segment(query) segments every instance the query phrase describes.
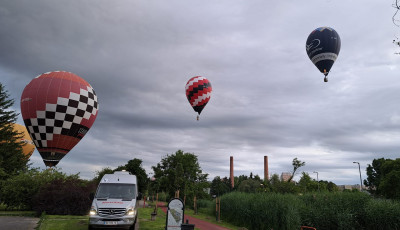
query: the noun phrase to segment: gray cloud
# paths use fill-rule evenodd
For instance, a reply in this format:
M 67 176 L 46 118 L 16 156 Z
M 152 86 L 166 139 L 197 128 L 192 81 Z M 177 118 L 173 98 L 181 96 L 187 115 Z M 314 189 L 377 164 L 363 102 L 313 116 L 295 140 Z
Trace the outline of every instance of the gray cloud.
M 26 84 L 40 73 L 56 70 L 65 70 L 80 75 L 93 86 L 98 96 L 100 107 L 97 119 L 87 135 L 58 165 L 65 171 L 72 173 L 81 172 L 81 177 L 92 178 L 95 171 L 107 166 L 114 167 L 125 164 L 131 158 L 141 158 L 148 173 L 165 156 L 179 149 L 197 154 L 204 173 L 210 173 L 209 178 L 229 175 L 229 156 L 235 157 L 235 175 L 254 173 L 263 176 L 263 155 L 269 155 L 271 173 L 279 173 L 291 170 L 291 161 L 295 156 L 307 163 L 303 169 L 313 175 L 312 171 L 318 171 L 321 179 L 332 181 L 339 184 L 358 183 L 358 173 L 352 161 L 359 161 L 364 168 L 375 158 L 382 157 L 396 158 L 400 143 L 398 98 L 400 85 L 397 75 L 398 48 L 391 43 L 398 30 L 391 22 L 392 8 L 388 5 L 372 1 L 326 1 L 314 0 L 300 5 L 291 2 L 239 1 L 224 1 L 214 2 L 173 0 L 168 2 L 130 1 L 104 1 L 68 2 L 14 0 L 3 2 L 0 7 L 0 79 L 16 101 L 15 108 L 19 112 L 19 98 Z M 305 51 L 305 41 L 311 30 L 321 26 L 331 26 L 337 30 L 342 40 L 341 53 L 330 74 L 330 83 L 323 83 L 322 76 L 309 60 Z M 186 100 L 184 89 L 187 80 L 194 75 L 206 76 L 214 87 L 212 98 L 200 117 L 200 121 L 195 120 L 196 115 Z M 36 151 L 31 159 L 35 166 L 45 167 Z

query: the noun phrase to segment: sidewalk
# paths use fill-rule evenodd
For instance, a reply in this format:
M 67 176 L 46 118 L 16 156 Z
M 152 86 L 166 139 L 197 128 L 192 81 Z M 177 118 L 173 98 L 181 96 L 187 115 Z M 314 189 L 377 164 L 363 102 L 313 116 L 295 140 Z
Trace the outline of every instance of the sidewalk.
M 39 218 L 30 217 L 14 216 L 0 216 L 0 230 L 34 230 L 36 227 L 39 220 Z

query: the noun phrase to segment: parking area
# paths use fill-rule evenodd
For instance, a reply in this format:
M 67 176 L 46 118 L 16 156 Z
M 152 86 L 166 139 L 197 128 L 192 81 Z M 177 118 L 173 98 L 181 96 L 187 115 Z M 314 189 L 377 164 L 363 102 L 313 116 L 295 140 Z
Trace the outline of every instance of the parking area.
M 0 216 L 0 230 L 34 230 L 37 225 L 38 221 L 39 223 L 39 218 L 32 217 L 12 216 Z

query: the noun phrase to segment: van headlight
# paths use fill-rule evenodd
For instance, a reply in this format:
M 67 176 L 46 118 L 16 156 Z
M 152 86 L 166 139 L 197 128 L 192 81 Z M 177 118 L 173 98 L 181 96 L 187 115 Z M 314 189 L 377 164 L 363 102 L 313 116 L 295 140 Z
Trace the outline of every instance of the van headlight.
M 97 214 L 96 209 L 92 207 L 89 212 L 89 215 L 92 216 Z
M 128 211 L 126 213 L 126 215 L 135 215 L 136 213 L 136 211 L 132 208 L 128 209 Z

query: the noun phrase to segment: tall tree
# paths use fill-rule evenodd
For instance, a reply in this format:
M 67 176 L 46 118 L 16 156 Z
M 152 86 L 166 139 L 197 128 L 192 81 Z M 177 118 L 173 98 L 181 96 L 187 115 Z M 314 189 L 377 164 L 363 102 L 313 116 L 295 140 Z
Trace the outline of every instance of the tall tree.
M 226 177 L 225 176 L 222 180 L 219 176 L 217 176 L 212 180 L 210 189 L 211 194 L 214 195 L 219 196 L 224 194 L 230 192 L 230 186 L 229 179 Z
M 178 150 L 175 154 L 169 155 L 161 160 L 162 161 L 152 168 L 154 172 L 155 182 L 157 185 L 159 190 L 167 192 L 173 198 L 175 191 L 180 190 L 180 195 L 196 196 L 199 197 L 202 193 L 204 196 L 203 188 L 208 187 L 207 178 L 208 174 L 203 174 L 198 161 L 197 156 L 191 153 L 185 153 L 181 150 Z
M 373 194 L 378 194 L 379 192 L 379 186 L 383 176 L 382 168 L 383 164 L 387 161 L 390 161 L 390 159 L 381 158 L 377 159 L 373 159 L 372 164 L 368 164 L 366 171 L 367 175 L 367 179 L 363 181 L 365 186 L 366 185 L 369 189 L 369 191 Z
M 292 162 L 293 170 L 291 177 L 288 179 L 288 183 L 289 181 L 290 183 L 293 178 L 297 170 L 301 167 L 305 165 L 305 162 L 303 162 L 299 160 L 296 158 L 294 158 Z
M 369 191 L 374 194 L 380 196 L 391 199 L 400 199 L 400 158 L 394 160 L 390 159 L 379 158 L 373 160 L 372 165 L 368 165 L 367 170 L 367 180 L 364 180 L 364 184 L 369 187 Z
M 100 171 L 96 171 L 96 175 L 93 179 L 93 180 L 97 185 L 101 182 L 100 181 L 105 174 L 113 174 L 114 172 L 115 171 L 108 167 L 104 167 L 106 168 L 102 168 Z
M 305 193 L 306 192 L 317 191 L 318 189 L 318 182 L 311 178 L 308 173 L 304 172 L 302 172 L 302 175 L 298 183 L 298 185 L 300 188 L 301 192 Z
M 118 168 L 113 171 L 115 171 L 126 170 L 132 174 L 137 176 L 138 184 L 138 188 L 139 192 L 144 193 L 147 187 L 147 185 L 149 182 L 149 178 L 148 178 L 145 170 L 142 166 L 142 160 L 135 158 L 133 159 L 128 161 L 128 163 L 123 166 L 116 167 Z
M 0 84 L 0 180 L 4 180 L 11 176 L 16 174 L 27 167 L 28 157 L 23 154 L 22 145 L 24 144 L 19 141 L 22 137 L 22 133 L 19 133 L 13 130 L 13 123 L 15 123 L 17 119 L 18 115 L 12 108 L 14 104 L 14 100 L 9 98 L 8 90 L 7 92 L 1 82 Z

